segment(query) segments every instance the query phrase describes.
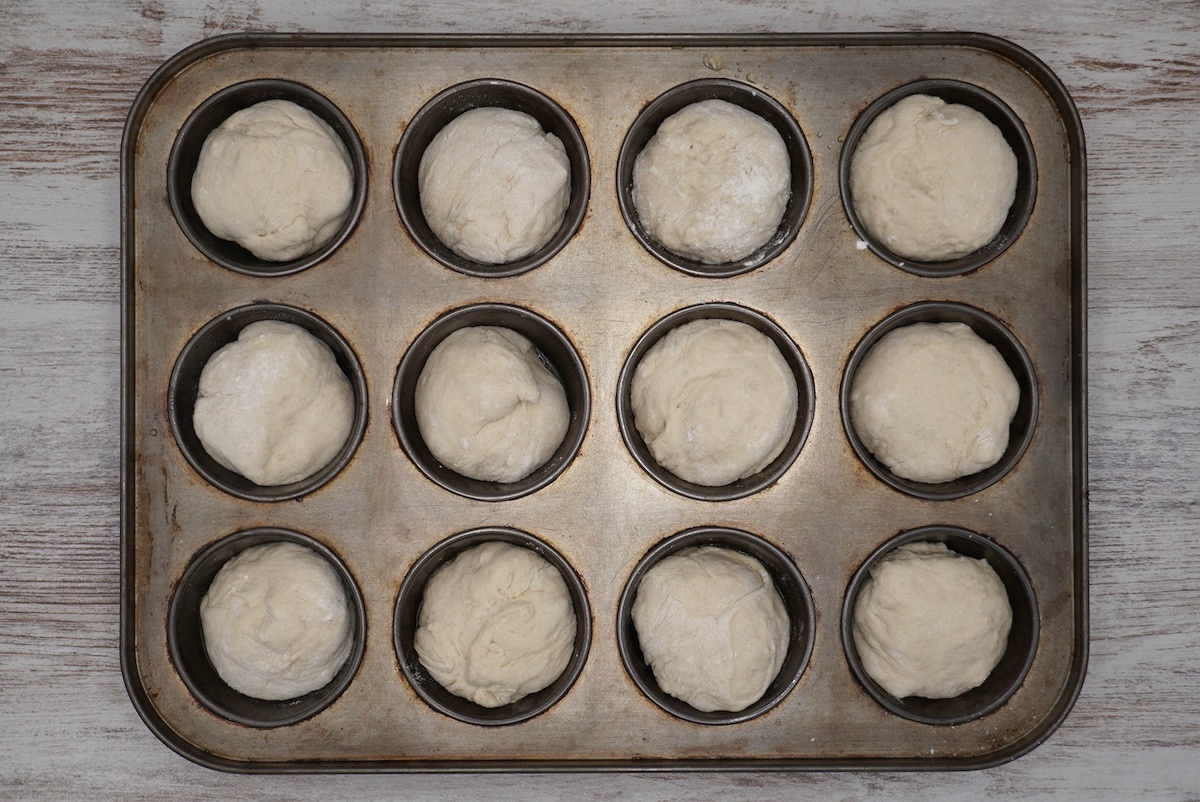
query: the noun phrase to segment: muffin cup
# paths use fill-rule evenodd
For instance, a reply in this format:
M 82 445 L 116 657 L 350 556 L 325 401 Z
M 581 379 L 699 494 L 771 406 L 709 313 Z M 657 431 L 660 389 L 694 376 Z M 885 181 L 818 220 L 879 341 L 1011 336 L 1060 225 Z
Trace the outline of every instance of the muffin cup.
M 366 618 L 363 598 L 350 572 L 334 552 L 312 537 L 286 529 L 263 527 L 234 533 L 205 547 L 189 563 L 176 587 L 170 603 L 167 622 L 167 640 L 170 657 L 184 685 L 205 708 L 230 721 L 257 728 L 271 728 L 293 724 L 314 716 L 332 704 L 350 684 L 357 672 L 363 655 L 366 637 Z M 277 542 L 292 542 L 308 548 L 322 557 L 334 568 L 345 590 L 354 638 L 351 653 L 340 669 L 325 686 L 302 696 L 286 700 L 263 700 L 240 693 L 225 683 L 213 667 L 204 643 L 199 606 L 216 574 L 231 558 L 252 547 Z
M 397 148 L 393 174 L 393 186 L 397 207 L 403 224 L 417 245 L 441 264 L 467 275 L 489 278 L 508 277 L 527 272 L 547 262 L 565 246 L 582 224 L 590 196 L 590 161 L 583 137 L 573 118 L 558 104 L 545 95 L 527 86 L 507 80 L 490 78 L 469 81 L 447 88 L 428 101 L 409 121 Z M 431 141 L 445 126 L 464 112 L 481 107 L 504 108 L 528 114 L 537 120 L 545 132 L 554 134 L 563 144 L 570 163 L 570 200 L 560 228 L 545 245 L 524 257 L 505 263 L 491 264 L 474 261 L 456 253 L 441 241 L 427 223 L 420 202 L 418 175 L 421 160 Z
M 703 526 L 682 531 L 661 541 L 647 552 L 633 569 L 620 598 L 617 614 L 618 649 L 626 672 L 647 698 L 668 713 L 678 718 L 699 724 L 718 725 L 736 724 L 758 717 L 778 705 L 796 686 L 806 667 L 813 648 L 815 612 L 810 591 L 797 567 L 783 551 L 759 536 L 741 530 L 712 526 Z M 646 663 L 632 618 L 632 610 L 639 586 L 647 571 L 663 559 L 684 549 L 702 546 L 717 546 L 733 550 L 758 560 L 771 576 L 790 619 L 788 652 L 778 673 L 759 700 L 740 711 L 702 711 L 662 690 L 650 666 Z
M 692 499 L 717 502 L 738 499 L 758 492 L 775 483 L 788 469 L 799 455 L 811 427 L 815 402 L 815 389 L 812 374 L 800 350 L 780 326 L 759 312 L 732 303 L 709 303 L 679 309 L 654 323 L 636 342 L 626 360 L 618 379 L 616 403 L 618 424 L 626 446 L 639 465 L 658 482 L 672 491 Z M 684 480 L 660 465 L 653 456 L 635 424 L 631 396 L 633 377 L 638 365 L 649 349 L 674 328 L 698 319 L 725 319 L 747 324 L 770 337 L 793 372 L 798 392 L 797 416 L 789 440 L 780 454 L 761 471 L 726 485 L 706 486 Z
M 349 343 L 326 322 L 311 312 L 282 304 L 262 302 L 239 307 L 228 311 L 201 327 L 186 344 L 176 360 L 168 386 L 168 415 L 176 443 L 189 465 L 212 485 L 233 496 L 254 501 L 279 501 L 293 499 L 309 494 L 329 482 L 349 463 L 363 437 L 367 423 L 367 391 L 364 373 L 357 357 Z M 341 449 L 328 464 L 309 477 L 289 484 L 270 486 L 260 485 L 220 464 L 208 454 L 195 431 L 193 417 L 201 373 L 209 360 L 219 349 L 236 340 L 246 326 L 261 320 L 276 320 L 298 325 L 330 347 L 339 367 L 349 380 L 354 396 L 354 415 L 351 431 Z
M 937 277 L 960 275 L 978 269 L 998 256 L 1018 238 L 1033 210 L 1037 193 L 1037 164 L 1032 142 L 1020 119 L 1003 101 L 984 89 L 962 81 L 943 79 L 925 79 L 906 84 L 890 91 L 870 104 L 851 126 L 845 138 L 839 166 L 839 182 L 845 212 L 855 232 L 873 253 L 896 267 L 918 276 Z M 977 111 L 998 127 L 1017 159 L 1017 179 L 1014 201 L 1000 230 L 992 240 L 972 253 L 953 259 L 938 261 L 914 260 L 894 253 L 868 230 L 855 210 L 850 187 L 850 168 L 860 139 L 877 117 L 904 98 L 917 93 L 940 98 L 948 103 L 967 106 Z
M 523 531 L 505 527 L 486 527 L 458 533 L 440 542 L 417 560 L 402 582 L 397 600 L 393 626 L 394 643 L 401 671 L 418 696 L 431 707 L 449 717 L 480 726 L 496 726 L 514 724 L 528 720 L 545 712 L 565 697 L 583 670 L 590 649 L 592 633 L 591 612 L 584 583 L 563 556 L 543 541 Z M 436 571 L 466 550 L 485 543 L 497 541 L 506 542 L 531 550 L 552 564 L 561 574 L 571 598 L 576 624 L 574 647 L 567 665 L 559 676 L 548 686 L 505 705 L 489 708 L 450 692 L 431 676 L 418 657 L 414 641 L 426 584 Z
M 575 347 L 561 330 L 541 316 L 524 308 L 498 303 L 485 303 L 459 308 L 438 318 L 417 337 L 399 363 L 392 395 L 392 422 L 402 448 L 419 470 L 438 485 L 464 497 L 487 501 L 507 501 L 530 494 L 553 482 L 567 467 L 577 454 L 585 436 L 590 416 L 590 392 L 586 369 Z M 521 333 L 533 343 L 541 360 L 562 383 L 570 412 L 568 427 L 564 438 L 550 458 L 526 477 L 511 483 L 493 482 L 469 478 L 444 465 L 430 452 L 421 435 L 415 412 L 416 384 L 433 349 L 451 333 L 462 327 L 499 326 Z
M 175 219 L 189 240 L 210 260 L 228 269 L 248 275 L 266 277 L 292 274 L 310 267 L 327 258 L 347 239 L 359 220 L 366 200 L 367 166 L 366 152 L 354 127 L 337 106 L 309 87 L 290 81 L 275 79 L 256 79 L 228 86 L 203 101 L 187 118 L 181 127 L 170 152 L 167 170 L 167 194 Z M 289 100 L 313 113 L 330 125 L 347 148 L 353 168 L 354 190 L 347 219 L 331 240 L 312 253 L 293 260 L 278 262 L 260 259 L 235 242 L 217 237 L 206 228 L 195 209 L 192 198 L 192 182 L 202 147 L 208 135 L 234 113 L 261 102 L 276 99 Z
M 625 136 L 618 155 L 616 180 L 619 206 L 628 228 L 647 251 L 672 268 L 699 277 L 729 277 L 756 269 L 780 255 L 796 237 L 808 211 L 813 189 L 813 165 L 811 153 L 799 125 L 783 105 L 756 87 L 729 79 L 700 79 L 676 86 L 655 98 L 640 112 Z M 792 172 L 791 194 L 777 232 L 753 253 L 739 260 L 718 264 L 707 264 L 670 251 L 655 239 L 642 224 L 633 199 L 633 172 L 636 159 L 666 119 L 689 105 L 711 99 L 727 101 L 762 117 L 778 131 L 788 151 Z
M 1039 637 L 1039 620 L 1037 603 L 1031 582 L 1018 560 L 1009 552 L 988 537 L 954 526 L 927 526 L 900 534 L 890 539 L 873 552 L 854 574 L 847 589 L 842 614 L 842 638 L 847 661 L 854 677 L 872 698 L 891 713 L 913 721 L 934 725 L 956 725 L 982 717 L 1004 705 L 1021 686 L 1035 658 Z M 900 546 L 915 542 L 941 542 L 952 551 L 973 559 L 985 559 L 1004 584 L 1013 615 L 1007 648 L 996 667 L 982 684 L 955 697 L 947 699 L 931 699 L 915 696 L 898 699 L 890 694 L 871 678 L 861 663 L 853 638 L 854 609 L 858 597 L 874 566 Z
M 854 349 L 847 362 L 842 380 L 840 404 L 844 430 L 854 452 L 872 474 L 898 491 L 926 500 L 951 500 L 979 492 L 1001 480 L 1021 459 L 1033 437 L 1038 413 L 1038 385 L 1032 362 L 1018 339 L 996 318 L 978 309 L 959 303 L 931 301 L 915 304 L 894 312 L 870 329 Z M 894 330 L 917 323 L 941 323 L 957 322 L 966 324 L 981 338 L 996 348 L 1013 374 L 1020 388 L 1020 399 L 1009 429 L 1008 446 L 999 460 L 991 466 L 973 474 L 941 483 L 920 482 L 897 476 L 874 456 L 855 432 L 850 412 L 850 393 L 859 367 L 870 349 L 884 336 Z

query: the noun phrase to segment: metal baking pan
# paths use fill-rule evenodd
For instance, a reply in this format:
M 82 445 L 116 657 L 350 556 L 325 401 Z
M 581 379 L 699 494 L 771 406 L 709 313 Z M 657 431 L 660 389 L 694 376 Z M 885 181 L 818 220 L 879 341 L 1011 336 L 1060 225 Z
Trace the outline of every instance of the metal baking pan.
M 854 35 L 596 36 L 238 35 L 202 41 L 162 64 L 132 104 L 122 146 L 122 406 L 121 661 L 129 696 L 151 730 L 174 750 L 203 765 L 231 771 L 457 771 L 963 769 L 995 765 L 1024 754 L 1047 738 L 1066 717 L 1084 680 L 1088 641 L 1085 310 L 1085 164 L 1082 126 L 1063 84 L 1035 56 L 1004 40 L 976 33 Z M 556 555 L 584 604 L 576 657 L 560 695 L 498 720 L 447 713 L 405 658 L 402 584 L 433 548 L 488 532 Z M 710 495 L 656 475 L 624 417 L 624 366 L 659 320 L 704 308 L 759 324 L 792 342 L 808 375 L 801 446 L 755 481 Z M 1024 150 L 1017 216 L 985 254 L 949 265 L 907 265 L 861 235 L 843 196 L 842 160 L 874 102 L 921 81 L 969 102 L 997 103 Z M 998 473 L 938 489 L 889 481 L 845 430 L 841 398 L 844 375 L 858 344 L 895 317 L 991 321 L 1029 378 L 1013 448 Z M 797 592 L 796 655 L 764 710 L 718 722 L 655 704 L 621 612 L 629 578 L 677 538 L 751 543 L 784 564 L 785 592 Z M 1018 655 L 1005 666 L 999 695 L 950 708 L 882 703 L 856 673 L 842 636 L 842 612 L 859 568 L 885 544 L 916 533 L 1006 559 L 1024 584 Z M 323 254 L 283 267 L 258 264 L 195 231 L 180 183 L 196 153 L 175 144 L 189 119 L 220 117 L 231 86 L 264 79 L 299 87 L 349 140 L 359 172 L 358 213 Z M 642 137 L 634 122 L 681 91 L 685 97 L 766 95 L 798 125 L 793 204 L 778 237 L 746 262 L 715 270 L 670 259 L 628 217 L 622 144 Z M 185 348 L 210 348 L 223 336 L 221 322 L 244 314 L 319 320 L 354 382 L 361 414 L 350 449 L 312 483 L 265 493 L 212 471 L 186 429 L 188 375 L 173 373 Z M 448 113 L 425 104 L 460 84 L 476 88 L 467 103 L 525 103 L 529 94 L 552 101 L 541 119 L 573 139 L 576 201 L 549 251 L 496 274 L 462 265 L 432 242 L 411 210 L 411 156 L 403 147 Z M 509 314 L 572 360 L 574 429 L 567 448 L 524 485 L 493 493 L 484 483 L 462 484 L 406 436 L 402 359 L 420 360 L 435 320 L 487 321 Z M 318 543 L 361 597 L 360 652 L 328 693 L 286 709 L 242 705 L 213 685 L 188 614 L 196 592 L 183 579 L 215 570 L 203 557 L 235 551 L 240 534 Z

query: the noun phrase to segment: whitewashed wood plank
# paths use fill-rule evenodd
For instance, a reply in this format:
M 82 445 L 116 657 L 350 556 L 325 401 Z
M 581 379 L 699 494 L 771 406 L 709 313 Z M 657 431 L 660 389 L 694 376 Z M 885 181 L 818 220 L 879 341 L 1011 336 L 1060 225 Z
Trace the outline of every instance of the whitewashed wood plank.
M 1200 12 L 1195 3 L 1070 2 L 854 3 L 749 2 L 629 3 L 448 1 L 440 3 L 137 0 L 83 4 L 59 0 L 17 1 L 0 12 L 0 503 L 0 798 L 329 798 L 661 799 L 930 798 L 1189 799 L 1200 795 L 1200 696 L 1198 606 L 1200 491 L 1194 455 L 1200 451 L 1200 270 L 1196 270 L 1200 131 Z M 247 29 L 446 32 L 700 32 L 972 29 L 1007 36 L 1045 59 L 1072 91 L 1085 122 L 1089 155 L 1092 628 L 1092 667 L 1078 707 L 1049 742 L 1014 764 L 969 774 L 499 776 L 257 778 L 226 775 L 194 767 L 159 744 L 138 720 L 123 692 L 117 659 L 118 149 L 123 118 L 140 84 L 164 58 L 202 37 Z

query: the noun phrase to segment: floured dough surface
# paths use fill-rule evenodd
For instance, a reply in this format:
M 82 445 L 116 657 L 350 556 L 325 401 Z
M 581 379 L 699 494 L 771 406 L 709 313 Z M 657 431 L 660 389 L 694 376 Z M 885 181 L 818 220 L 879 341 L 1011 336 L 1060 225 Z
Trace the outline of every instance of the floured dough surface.
M 789 642 L 790 620 L 768 572 L 757 560 L 734 550 L 716 546 L 702 546 L 682 550 L 659 561 L 646 572 L 639 585 L 631 612 L 640 648 L 662 691 L 702 711 L 741 711 L 758 701 L 778 674 L 786 656 Z
M 351 653 L 353 638 L 349 602 L 337 573 L 324 558 L 301 544 L 281 541 L 248 548 L 231 559 L 218 571 L 199 605 L 205 649 L 216 672 L 230 687 L 246 695 L 265 700 L 293 699 L 324 687 L 342 667 Z
M 933 699 L 953 698 L 983 683 L 1004 655 L 1013 615 L 1003 583 L 986 561 L 957 554 L 941 543 L 921 542 L 901 546 L 872 568 L 869 579 L 863 585 L 854 608 L 853 637 L 863 668 L 879 685 L 896 698 L 915 696 Z
M 854 429 L 864 446 L 894 474 L 914 481 L 940 483 L 976 473 L 995 464 L 1003 455 L 1009 442 L 1009 429 L 1020 399 L 1020 386 L 1000 353 L 964 323 L 917 323 L 894 330 L 880 339 L 861 362 L 851 387 L 849 408 Z
M 674 328 L 648 350 L 635 369 L 631 385 L 631 409 L 637 429 L 657 463 L 685 481 L 707 486 L 725 485 L 763 470 L 780 454 L 790 438 L 798 413 L 798 391 L 795 376 L 772 339 L 748 324 L 726 319 L 699 319 Z
M 434 347 L 418 379 L 415 391 L 415 413 L 421 436 L 429 450 L 442 464 L 469 478 L 505 483 L 519 481 L 541 466 L 554 454 L 566 433 L 571 415 L 562 384 L 539 359 L 534 344 L 521 334 L 505 327 L 482 326 L 457 329 Z
M 691 104 L 667 118 L 634 161 L 632 197 L 640 220 L 650 235 L 671 252 L 708 264 L 720 264 L 744 259 L 769 242 L 778 229 L 791 194 L 791 167 L 786 145 L 777 130 L 761 116 L 726 101 L 714 99 Z
M 528 548 L 495 540 L 465 550 L 435 572 L 426 585 L 419 613 L 414 645 L 420 661 L 438 683 L 451 692 L 490 709 L 508 704 L 550 686 L 567 666 L 574 647 L 576 628 L 575 612 L 565 582 L 555 566 Z
M 206 452 L 219 463 L 261 486 L 275 486 L 300 481 L 319 471 L 337 455 L 350 435 L 354 416 L 353 388 L 327 345 L 297 324 L 265 319 L 244 327 L 236 340 L 214 353 L 202 370 L 192 419 L 195 431 Z
M 260 259 L 276 262 L 291 261 L 317 251 L 332 239 L 348 218 L 354 190 L 354 174 L 349 152 L 340 137 L 323 119 L 289 100 L 267 100 L 234 113 L 208 136 L 202 147 L 191 186 L 193 205 L 206 228 L 215 236 L 236 242 Z
M 544 131 L 533 116 L 506 108 L 487 107 L 469 110 L 452 120 L 434 137 L 422 156 L 418 171 L 419 200 L 427 223 L 440 241 L 460 256 L 486 264 L 506 263 L 525 257 L 546 245 L 561 227 L 571 194 L 569 158 L 559 137 Z
M 855 210 L 870 233 L 897 255 L 919 261 L 944 261 L 967 255 L 989 243 L 1002 227 L 1014 200 L 1017 180 L 1017 159 L 997 126 L 976 110 L 926 95 L 909 95 L 878 116 L 862 136 L 850 163 L 850 189 Z

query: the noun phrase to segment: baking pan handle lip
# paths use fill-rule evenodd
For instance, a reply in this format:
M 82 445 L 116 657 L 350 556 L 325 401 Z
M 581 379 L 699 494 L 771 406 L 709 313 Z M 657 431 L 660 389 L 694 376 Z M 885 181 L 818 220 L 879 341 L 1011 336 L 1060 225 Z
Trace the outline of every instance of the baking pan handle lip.
M 473 47 L 552 46 L 661 46 L 665 43 L 685 47 L 724 46 L 752 46 L 775 47 L 785 44 L 816 46 L 938 45 L 975 47 L 996 53 L 1019 65 L 1047 90 L 1071 126 L 1079 131 L 1082 145 L 1082 127 L 1077 109 L 1061 79 L 1035 54 L 1011 40 L 991 34 L 969 31 L 912 31 L 904 33 L 880 32 L 821 33 L 781 32 L 737 34 L 612 33 L 591 35 L 575 35 L 556 33 L 478 34 L 235 32 L 203 39 L 185 47 L 160 64 L 147 80 L 133 101 L 123 134 L 122 153 L 126 153 L 133 133 L 153 98 L 163 86 L 185 68 L 196 62 L 222 51 L 247 47 L 323 46 L 375 47 L 392 46 L 454 47 L 468 45 Z
M 1000 55 L 1025 70 L 1043 90 L 1061 118 L 1068 155 L 1069 185 L 1073 197 L 1071 226 L 1072 338 L 1071 370 L 1073 375 L 1071 436 L 1077 445 L 1072 451 L 1074 480 L 1073 545 L 1076 550 L 1075 564 L 1074 615 L 1075 629 L 1071 664 L 1064 688 L 1042 721 L 1022 738 L 961 767 L 973 769 L 990 768 L 1016 759 L 1032 751 L 1051 737 L 1067 718 L 1079 697 L 1086 679 L 1089 656 L 1089 628 L 1087 428 L 1086 225 L 1087 218 L 1086 141 L 1083 124 L 1077 107 L 1064 83 L 1041 58 L 1012 41 L 991 34 L 969 33 L 947 34 L 948 43 L 977 47 Z
M 773 47 L 785 44 L 816 46 L 938 45 L 974 47 L 996 53 L 1025 69 L 1043 87 L 1062 114 L 1071 135 L 1076 156 L 1083 159 L 1083 128 L 1079 113 L 1064 83 L 1042 59 L 1014 41 L 991 34 L 969 31 L 912 31 L 903 33 L 877 32 L 823 33 L 777 32 L 746 34 L 711 34 L 621 33 L 577 35 L 549 33 L 495 34 L 327 33 L 236 32 L 215 36 L 190 44 L 160 64 L 143 85 L 132 103 L 122 136 L 122 159 L 129 155 L 136 132 L 154 96 L 183 69 L 218 52 L 245 47 L 324 46 L 374 47 L 397 46 L 452 47 L 468 45 L 475 47 L 550 46 L 661 46 L 665 43 L 688 47 L 723 46 L 754 46 Z

